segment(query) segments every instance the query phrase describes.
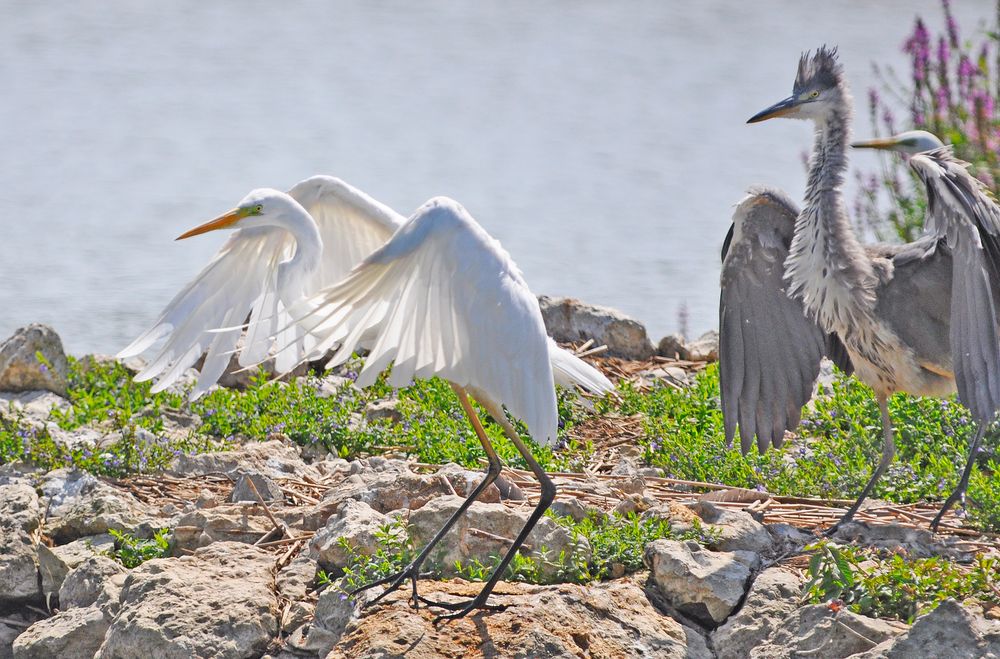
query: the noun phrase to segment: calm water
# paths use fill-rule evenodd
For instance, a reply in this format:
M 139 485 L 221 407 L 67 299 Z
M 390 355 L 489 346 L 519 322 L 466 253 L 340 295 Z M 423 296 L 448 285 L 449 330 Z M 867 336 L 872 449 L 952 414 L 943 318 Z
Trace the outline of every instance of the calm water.
M 898 52 L 917 12 L 941 24 L 937 0 L 786 2 L 771 0 L 686 3 L 557 1 L 549 2 L 201 2 L 4 2 L 0 13 L 0 337 L 33 320 L 53 324 L 71 352 L 114 352 L 131 340 L 223 241 L 221 234 L 175 244 L 178 233 L 227 209 L 255 186 L 287 187 L 313 173 L 336 174 L 407 214 L 431 195 L 445 194 L 460 200 L 510 251 L 536 292 L 570 295 L 619 308 L 647 323 L 654 340 L 677 327 L 678 308 L 686 303 L 693 335 L 716 325 L 718 251 L 734 204 L 753 183 L 778 184 L 798 199 L 805 184 L 800 155 L 809 145 L 810 128 L 800 121 L 744 125 L 750 114 L 789 94 L 798 54 L 824 43 L 837 45 L 858 99 L 872 83 L 870 61 L 904 63 Z M 967 37 L 994 3 L 958 1 L 957 16 Z M 863 111 L 856 131 L 869 129 Z

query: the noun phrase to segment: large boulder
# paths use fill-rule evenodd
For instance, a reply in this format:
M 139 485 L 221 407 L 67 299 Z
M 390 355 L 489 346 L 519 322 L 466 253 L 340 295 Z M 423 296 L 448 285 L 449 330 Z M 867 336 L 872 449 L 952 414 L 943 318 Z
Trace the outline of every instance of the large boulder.
M 482 615 L 473 615 L 445 624 L 433 624 L 433 619 L 440 610 L 423 607 L 415 612 L 405 604 L 410 590 L 404 587 L 388 597 L 385 605 L 365 611 L 363 617 L 350 619 L 328 659 L 344 659 L 356 657 L 405 657 L 412 659 L 476 656 L 480 653 L 501 657 L 641 657 L 707 659 L 712 656 L 703 635 L 656 610 L 640 586 L 632 580 L 625 579 L 584 586 L 569 584 L 546 586 L 499 582 L 488 603 L 508 607 L 504 610 Z M 457 580 L 449 582 L 419 581 L 420 594 L 433 600 L 466 601 L 478 593 L 483 584 Z
M 36 548 L 32 539 L 20 526 L 0 526 L 0 607 L 38 600 L 41 595 Z
M 118 611 L 120 594 L 128 570 L 115 560 L 103 555 L 90 556 L 70 571 L 63 580 L 59 590 L 59 604 L 61 609 L 82 608 L 97 604 L 109 617 Z
M 747 563 L 749 557 L 757 558 L 755 554 L 747 552 L 715 552 L 707 550 L 694 541 L 682 542 L 660 539 L 646 546 L 645 562 L 652 572 L 653 579 L 660 591 L 675 608 L 708 626 L 715 626 L 726 619 L 743 598 L 751 572 Z
M 13 644 L 13 659 L 87 658 L 93 657 L 101 646 L 110 621 L 96 605 L 62 611 L 51 617 L 38 621 L 17 637 Z
M 0 485 L 0 526 L 16 526 L 27 532 L 33 532 L 40 524 L 41 512 L 38 497 L 34 489 L 25 483 L 14 482 L 6 485 Z
M 114 539 L 109 533 L 81 538 L 67 544 L 50 547 L 40 544 L 37 549 L 39 570 L 41 575 L 43 592 L 46 596 L 58 593 L 68 573 L 89 558 L 103 554 L 114 549 Z
M 375 554 L 380 543 L 378 536 L 380 529 L 388 523 L 388 518 L 361 501 L 348 500 L 339 509 L 336 515 L 330 517 L 326 525 L 318 531 L 309 544 L 310 556 L 326 569 L 342 569 L 348 566 L 353 558 L 360 556 L 371 556 Z
M 749 656 L 751 650 L 765 641 L 798 606 L 801 597 L 803 581 L 801 577 L 787 570 L 775 567 L 762 571 L 754 581 L 742 607 L 712 634 L 712 643 L 719 659 L 742 659 Z
M 808 657 L 820 657 L 832 659 L 856 658 L 879 644 L 902 634 L 908 628 L 905 624 L 895 621 L 875 619 L 856 614 L 844 608 L 835 611 L 828 605 L 819 604 L 802 607 L 796 610 L 777 627 L 766 643 L 756 646 L 749 655 L 751 659 L 804 659 Z M 945 657 L 956 657 L 927 647 L 930 654 L 904 656 Z
M 607 355 L 636 360 L 647 359 L 653 355 L 655 350 L 642 324 L 611 308 L 589 305 L 575 299 L 541 295 L 538 300 L 547 332 L 558 342 L 577 342 L 592 339 L 596 345 L 607 345 Z
M 941 603 L 934 611 L 919 617 L 908 631 L 897 639 L 884 642 L 864 655 L 864 659 L 917 659 L 943 657 L 951 659 L 977 659 L 981 657 L 1000 657 L 1000 622 L 987 620 L 963 607 L 954 600 L 950 599 Z
M 52 328 L 41 324 L 31 324 L 18 330 L 9 338 L 0 345 L 0 391 L 21 391 L 46 390 L 65 396 L 67 392 L 68 362 L 59 336 Z
M 55 470 L 47 474 L 41 485 L 43 500 L 48 509 L 45 527 L 46 534 L 59 543 L 66 543 L 81 537 L 106 533 L 111 529 L 133 532 L 143 521 L 149 521 L 152 510 L 129 493 L 108 484 L 88 473 L 64 468 Z
M 239 543 L 219 542 L 185 557 L 150 560 L 132 571 L 126 579 L 120 600 L 121 608 L 110 627 L 98 655 L 103 659 L 186 659 L 190 657 L 242 658 L 260 656 L 278 632 L 278 610 L 273 571 L 275 557 L 255 547 Z

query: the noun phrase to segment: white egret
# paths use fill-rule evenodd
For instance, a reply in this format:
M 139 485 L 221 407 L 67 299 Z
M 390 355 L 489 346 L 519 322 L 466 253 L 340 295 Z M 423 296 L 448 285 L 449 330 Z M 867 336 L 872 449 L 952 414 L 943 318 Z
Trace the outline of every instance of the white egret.
M 509 255 L 456 202 L 442 198 L 430 200 L 408 220 L 335 178 L 315 176 L 295 186 L 288 194 L 266 189 L 253 191 L 233 210 L 182 235 L 180 239 L 219 229 L 238 229 L 212 262 L 174 298 L 153 327 L 119 355 L 139 354 L 165 335 L 164 346 L 137 378 L 160 378 L 155 387 L 166 388 L 207 348 L 208 354 L 195 392 L 201 393 L 221 375 L 239 338 L 239 331 L 205 332 L 238 323 L 250 313 L 245 345 L 238 350 L 240 365 L 253 365 L 274 353 L 277 371 L 285 372 L 303 360 L 319 358 L 339 343 L 332 365 L 345 361 L 363 342 L 371 350 L 356 383 L 362 387 L 373 383 L 381 371 L 393 363 L 389 384 L 403 387 L 415 378 L 442 377 L 451 383 L 489 460 L 485 477 L 409 567 L 375 584 L 392 583 L 377 601 L 410 578 L 414 603 L 421 601 L 415 588 L 421 564 L 458 518 L 498 476 L 502 465 L 468 398 L 472 394 L 496 420 L 542 485 L 539 503 L 478 596 L 461 605 L 438 604 L 455 612 L 442 618 L 459 617 L 484 606 L 500 576 L 554 497 L 555 487 L 507 418 L 504 408 L 525 423 L 531 436 L 544 445 L 556 441 L 557 411 L 554 384 L 575 384 L 599 394 L 611 390 L 611 383 L 596 369 L 558 346 L 546 334 L 538 304 Z M 324 279 L 335 279 L 371 247 L 377 247 L 341 281 L 308 298 Z

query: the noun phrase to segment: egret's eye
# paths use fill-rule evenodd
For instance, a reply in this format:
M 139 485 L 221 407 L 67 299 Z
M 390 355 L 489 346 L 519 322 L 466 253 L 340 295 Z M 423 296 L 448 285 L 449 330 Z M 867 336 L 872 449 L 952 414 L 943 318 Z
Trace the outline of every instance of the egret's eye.
M 263 208 L 261 204 L 259 204 L 253 207 L 253 211 L 256 215 L 261 213 Z

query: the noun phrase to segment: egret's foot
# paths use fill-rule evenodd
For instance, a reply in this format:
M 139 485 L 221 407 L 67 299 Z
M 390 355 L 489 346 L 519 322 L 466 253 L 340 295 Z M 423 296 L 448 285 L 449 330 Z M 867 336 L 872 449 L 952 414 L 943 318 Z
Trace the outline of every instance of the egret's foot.
M 381 585 L 388 584 L 387 588 L 375 598 L 365 603 L 361 608 L 368 608 L 375 605 L 402 586 L 407 579 L 411 581 L 412 591 L 409 601 L 412 607 L 416 609 L 423 598 L 417 593 L 417 581 L 421 576 L 426 578 L 427 574 L 420 574 L 419 570 L 420 564 L 412 563 L 400 571 L 353 590 L 348 594 L 352 597 L 362 592 Z
M 493 612 L 501 612 L 507 609 L 509 605 L 492 605 L 485 603 L 489 595 L 487 592 L 486 598 L 480 595 L 467 602 L 434 602 L 433 604 L 428 600 L 421 598 L 425 603 L 452 611 L 452 613 L 440 614 L 434 618 L 433 623 L 435 626 L 440 622 L 445 622 L 462 618 L 473 611 L 478 610 Z

